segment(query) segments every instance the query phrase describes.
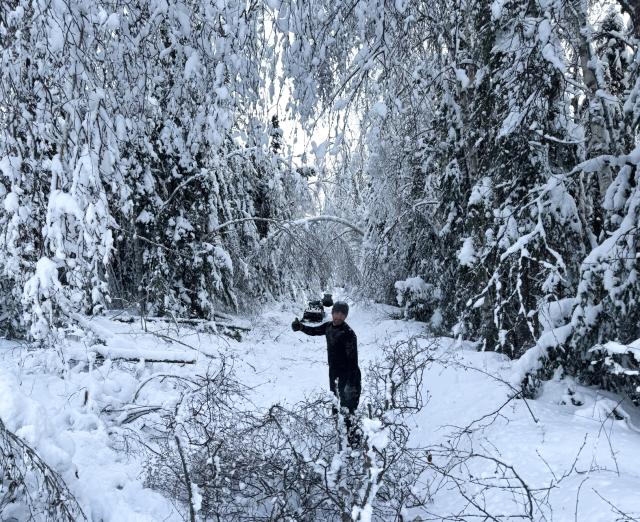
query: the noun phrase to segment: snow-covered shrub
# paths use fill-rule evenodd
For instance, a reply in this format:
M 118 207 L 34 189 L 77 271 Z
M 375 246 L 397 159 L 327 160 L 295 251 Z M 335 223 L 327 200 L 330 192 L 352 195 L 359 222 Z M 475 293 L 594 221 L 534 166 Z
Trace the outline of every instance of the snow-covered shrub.
M 432 319 L 436 314 L 440 299 L 440 295 L 439 291 L 433 284 L 427 283 L 420 277 L 412 277 L 402 281 L 398 281 L 394 284 L 397 294 L 396 296 L 398 305 L 403 307 L 405 317 L 424 321 Z
M 362 448 L 353 452 L 348 446 L 342 414 L 334 416 L 331 412 L 337 400 L 326 395 L 306 399 L 290 407 L 275 404 L 263 412 L 249 411 L 242 408 L 243 388 L 236 380 L 224 359 L 206 375 L 188 379 L 176 378 L 177 387 L 181 392 L 176 406 L 167 409 L 155 419 L 157 446 L 148 449 L 148 484 L 183 503 L 192 520 L 196 516 L 229 520 L 259 519 L 276 521 L 285 519 L 338 521 L 349 520 L 395 519 L 411 507 L 418 512 L 428 501 L 416 486 L 428 462 L 408 447 L 409 429 L 404 415 L 419 412 L 423 405 L 421 390 L 423 372 L 431 362 L 432 345 L 414 339 L 385 348 L 384 360 L 371 364 L 366 381 L 371 385 L 361 408 Z
M 36 522 L 79 522 L 87 519 L 80 506 L 59 475 L 44 462 L 36 452 L 19 437 L 8 429 L 0 418 L 0 518 L 5 521 Z
M 582 377 L 597 383 L 605 389 L 625 394 L 636 406 L 640 406 L 640 340 L 636 340 L 628 345 L 624 345 L 613 341 L 608 342 L 603 345 L 598 345 L 589 350 L 587 357 L 589 364 L 583 372 Z
M 50 331 L 50 326 L 59 320 L 60 306 L 62 301 L 65 312 L 69 310 L 64 306 L 66 299 L 64 295 L 62 286 L 58 279 L 58 267 L 51 259 L 44 257 L 37 262 L 35 274 L 26 282 L 24 290 L 23 301 L 26 311 L 25 323 L 29 325 L 31 337 L 38 340 L 46 338 Z
M 406 413 L 420 411 L 425 405 L 423 397 L 423 375 L 428 366 L 436 360 L 433 354 L 434 345 L 433 341 L 418 337 L 413 337 L 404 341 L 384 346 L 383 359 L 370 365 L 367 376 L 367 384 L 369 395 L 369 403 L 380 416 L 386 411 Z

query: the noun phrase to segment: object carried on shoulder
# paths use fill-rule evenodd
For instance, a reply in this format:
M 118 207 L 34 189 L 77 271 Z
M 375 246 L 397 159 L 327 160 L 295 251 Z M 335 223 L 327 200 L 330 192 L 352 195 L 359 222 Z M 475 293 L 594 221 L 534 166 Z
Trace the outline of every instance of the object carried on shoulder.
M 322 305 L 325 307 L 329 307 L 333 306 L 334 303 L 332 298 L 332 294 L 328 293 L 324 293 L 322 301 Z
M 323 304 L 323 302 L 319 300 L 309 301 L 307 306 L 303 314 L 303 320 L 311 322 L 320 322 L 324 319 L 325 315 Z

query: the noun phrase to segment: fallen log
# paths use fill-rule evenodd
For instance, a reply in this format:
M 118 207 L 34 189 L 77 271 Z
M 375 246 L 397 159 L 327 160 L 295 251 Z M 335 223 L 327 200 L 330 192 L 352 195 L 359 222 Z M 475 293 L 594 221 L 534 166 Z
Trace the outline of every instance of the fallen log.
M 215 328 L 222 327 L 243 331 L 250 331 L 251 329 L 250 325 L 246 322 L 234 322 L 230 316 L 215 313 L 215 317 L 220 317 L 222 321 L 213 321 L 204 319 L 192 318 L 155 317 L 153 316 L 147 317 L 126 315 L 128 316 L 114 316 L 112 319 L 119 322 L 129 323 L 133 323 L 141 320 L 149 322 L 162 322 L 182 324 L 201 325 L 210 325 Z
M 148 358 L 136 357 L 114 356 L 110 356 L 106 358 L 103 356 L 101 356 L 103 360 L 108 359 L 112 361 L 139 362 L 143 361 L 145 362 L 156 363 L 179 364 L 195 364 L 195 360 L 174 359 L 160 358 Z
M 86 349 L 86 353 L 95 353 L 98 360 L 105 360 L 135 362 L 145 361 L 146 362 L 178 364 L 195 364 L 197 359 L 196 355 L 193 351 L 163 350 L 165 351 L 157 350 L 130 348 L 114 348 L 98 344 L 90 346 Z
M 197 351 L 189 346 L 189 350 L 174 350 L 141 348 L 132 343 L 116 338 L 113 333 L 96 323 L 76 314 L 75 319 L 86 329 L 92 332 L 99 342 L 83 348 L 68 349 L 68 353 L 71 359 L 81 360 L 89 353 L 94 353 L 100 358 L 105 359 L 138 362 L 143 360 L 149 362 L 161 362 L 179 364 L 195 364 Z M 117 347 L 112 345 L 117 343 Z
M 149 357 L 116 355 L 112 353 L 106 356 L 95 350 L 88 350 L 88 352 L 97 354 L 93 363 L 97 366 L 101 366 L 105 360 L 137 363 L 141 362 L 174 364 L 187 365 L 195 364 L 197 360 L 193 359 L 162 357 Z M 69 357 L 68 361 L 73 364 L 85 362 L 86 364 L 86 357 L 80 357 L 76 354 L 74 354 Z

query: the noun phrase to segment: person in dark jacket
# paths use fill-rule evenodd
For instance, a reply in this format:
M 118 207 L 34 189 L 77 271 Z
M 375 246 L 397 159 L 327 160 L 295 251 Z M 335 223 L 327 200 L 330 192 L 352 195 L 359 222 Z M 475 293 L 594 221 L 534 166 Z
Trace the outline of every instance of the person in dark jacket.
M 332 320 L 315 327 L 302 324 L 297 317 L 292 324 L 292 329 L 313 336 L 325 335 L 326 339 L 329 370 L 329 385 L 331 392 L 338 396 L 341 407 L 347 409 L 349 414 L 345 416 L 345 423 L 349 432 L 350 443 L 355 440 L 351 428 L 351 417 L 357 408 L 361 392 L 361 373 L 358 365 L 357 338 L 355 333 L 345 321 L 349 311 L 348 303 L 338 301 L 332 307 Z

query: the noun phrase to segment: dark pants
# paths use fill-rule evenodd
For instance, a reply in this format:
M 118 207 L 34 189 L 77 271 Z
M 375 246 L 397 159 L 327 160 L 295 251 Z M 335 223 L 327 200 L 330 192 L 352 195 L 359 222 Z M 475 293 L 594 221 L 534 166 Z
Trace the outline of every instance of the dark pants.
M 361 391 L 360 377 L 358 371 L 357 379 L 350 379 L 345 377 L 335 376 L 330 374 L 330 390 L 338 397 L 341 408 L 346 408 L 352 415 L 358 407 Z
M 357 426 L 354 426 L 353 415 L 358 406 L 361 392 L 361 388 L 359 380 L 355 382 L 343 378 L 342 382 L 339 377 L 336 379 L 332 379 L 330 389 L 339 399 L 340 408 L 349 412 L 344 415 L 344 420 L 349 443 L 352 447 L 358 445 L 360 441 L 360 435 L 356 430 Z M 337 415 L 337 410 L 334 406 L 332 414 Z

